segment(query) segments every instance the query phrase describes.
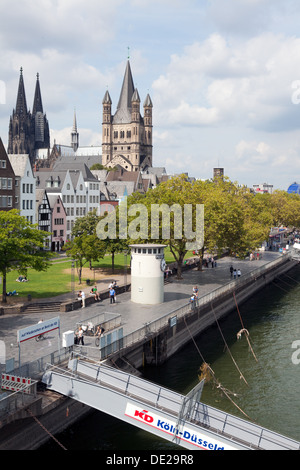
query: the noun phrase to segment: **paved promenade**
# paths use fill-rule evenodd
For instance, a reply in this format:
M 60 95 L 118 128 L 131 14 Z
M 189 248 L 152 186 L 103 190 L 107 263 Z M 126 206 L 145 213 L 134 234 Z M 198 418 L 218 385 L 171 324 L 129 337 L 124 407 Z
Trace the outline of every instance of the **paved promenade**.
M 171 282 L 165 285 L 165 303 L 155 306 L 135 304 L 131 302 L 131 292 L 118 295 L 116 304 L 110 304 L 108 299 L 100 302 L 96 302 L 86 308 L 64 313 L 30 313 L 17 315 L 13 314 L 0 316 L 0 341 L 4 341 L 6 346 L 6 359 L 15 358 L 17 366 L 19 355 L 19 349 L 17 341 L 17 331 L 37 323 L 42 318 L 46 320 L 59 316 L 61 341 L 63 332 L 75 329 L 76 323 L 93 317 L 103 312 L 108 312 L 121 315 L 125 335 L 141 327 L 146 323 L 154 320 L 187 304 L 191 296 L 193 286 L 197 284 L 200 297 L 232 281 L 229 269 L 231 264 L 234 268 L 241 270 L 242 276 L 276 259 L 283 255 L 273 252 L 264 252 L 262 259 L 253 261 L 236 259 L 227 257 L 217 261 L 217 267 L 203 267 L 203 271 L 192 269 L 183 272 L 183 280 L 179 281 L 172 277 Z M 33 339 L 22 344 L 20 349 L 21 357 L 21 364 L 29 362 L 58 350 L 59 338 L 58 332 L 50 332 L 45 340 L 37 342 Z M 98 291 L 107 290 L 110 279 L 106 279 L 98 283 Z M 85 344 L 93 346 L 95 340 L 91 337 L 85 337 Z M 115 277 L 122 283 L 124 278 L 120 276 Z M 89 296 L 90 287 L 84 289 Z M 129 274 L 126 280 L 130 280 Z M 57 300 L 52 297 L 51 301 Z

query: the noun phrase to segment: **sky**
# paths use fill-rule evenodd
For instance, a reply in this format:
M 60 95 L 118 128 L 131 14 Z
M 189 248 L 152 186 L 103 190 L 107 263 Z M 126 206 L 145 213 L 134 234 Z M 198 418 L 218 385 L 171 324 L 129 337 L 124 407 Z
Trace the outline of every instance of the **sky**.
M 231 180 L 250 187 L 254 184 L 269 183 L 276 189 L 286 189 L 294 182 L 300 182 L 300 0 L 23 0 L 0 0 L 0 28 L 0 136 L 7 147 L 9 118 L 15 106 L 20 70 L 22 66 L 28 107 L 32 110 L 36 76 L 39 72 L 43 104 L 50 125 L 51 143 L 69 144 L 75 108 L 81 146 L 102 144 L 102 101 L 107 89 L 112 99 L 112 112 L 116 111 L 127 61 L 129 56 L 134 82 L 143 103 L 149 92 L 153 103 L 153 166 L 166 168 L 169 174 L 187 173 L 191 176 L 202 179 L 212 178 L 214 167 L 222 167 Z

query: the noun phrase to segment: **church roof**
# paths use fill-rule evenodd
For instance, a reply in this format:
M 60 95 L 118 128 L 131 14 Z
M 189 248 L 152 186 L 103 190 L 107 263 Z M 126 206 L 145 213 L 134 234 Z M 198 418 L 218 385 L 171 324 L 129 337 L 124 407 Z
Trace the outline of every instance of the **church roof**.
M 144 103 L 144 107 L 153 107 L 153 104 L 149 94 L 148 93 Z
M 121 91 L 116 114 L 114 115 L 113 122 L 114 124 L 131 123 L 131 109 L 132 105 L 131 101 L 135 90 L 129 59 L 127 63 L 125 74 Z

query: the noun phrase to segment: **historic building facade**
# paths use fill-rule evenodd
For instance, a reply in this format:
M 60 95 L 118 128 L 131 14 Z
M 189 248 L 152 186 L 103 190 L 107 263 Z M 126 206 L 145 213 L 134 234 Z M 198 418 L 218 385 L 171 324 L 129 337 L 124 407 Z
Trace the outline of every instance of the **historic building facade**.
M 141 103 L 138 91 L 134 86 L 130 64 L 128 60 L 120 96 L 116 112 L 113 116 L 112 111 L 112 101 L 108 90 L 105 94 L 103 101 L 102 148 L 102 164 L 110 168 L 118 165 L 128 171 L 135 171 L 144 170 L 152 166 L 152 162 L 153 144 L 152 146 L 153 132 L 152 114 L 153 104 L 148 93 L 144 103 L 144 117 L 141 115 L 140 108 Z
M 43 110 L 42 100 L 40 86 L 39 75 L 37 74 L 36 86 L 35 91 L 32 113 L 27 109 L 27 105 L 24 81 L 22 68 L 21 67 L 16 106 L 10 118 L 9 126 L 8 147 L 8 154 L 29 154 L 30 160 L 32 164 L 35 162 L 36 156 L 36 152 L 40 149 L 50 149 L 50 136 L 48 120 Z

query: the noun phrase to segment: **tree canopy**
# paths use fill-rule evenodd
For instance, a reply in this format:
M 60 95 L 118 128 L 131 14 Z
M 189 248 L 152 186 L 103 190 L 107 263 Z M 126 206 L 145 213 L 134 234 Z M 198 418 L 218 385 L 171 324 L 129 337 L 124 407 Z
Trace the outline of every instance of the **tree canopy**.
M 31 268 L 38 271 L 43 271 L 47 270 L 52 254 L 43 250 L 45 241 L 49 233 L 38 230 L 37 226 L 30 223 L 26 218 L 19 215 L 19 211 L 15 210 L 7 211 L 0 211 L 0 272 L 3 279 L 2 302 L 6 303 L 6 283 L 7 273 L 13 270 L 17 270 L 20 274 L 27 275 L 27 269 Z

